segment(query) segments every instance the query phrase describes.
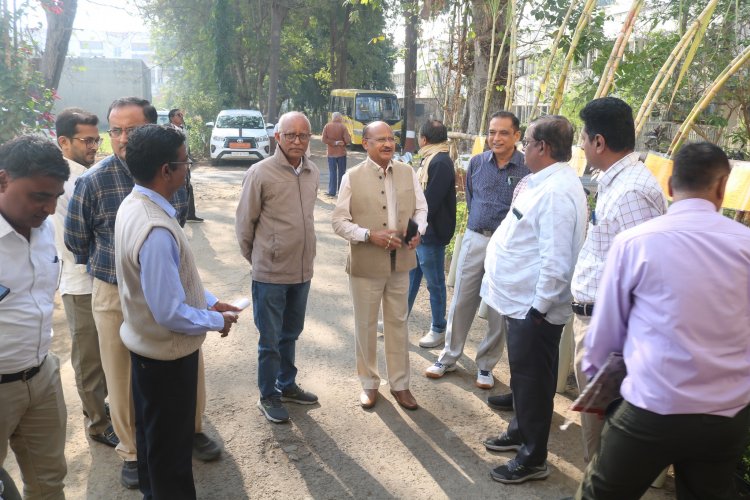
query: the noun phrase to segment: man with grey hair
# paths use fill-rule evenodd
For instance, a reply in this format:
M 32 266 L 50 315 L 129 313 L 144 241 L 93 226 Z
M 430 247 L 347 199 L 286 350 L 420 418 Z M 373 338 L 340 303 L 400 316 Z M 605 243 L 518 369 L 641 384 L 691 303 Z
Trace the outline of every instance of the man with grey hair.
M 544 116 L 530 123 L 524 137 L 525 163 L 531 172 L 526 189 L 515 198 L 509 212 L 490 240 L 487 249 L 481 295 L 487 304 L 507 319 L 508 329 L 507 344 L 515 415 L 505 432 L 484 441 L 485 448 L 494 451 L 516 451 L 516 456 L 507 463 L 491 471 L 491 477 L 498 482 L 513 484 L 548 477 L 549 470 L 546 464 L 548 439 L 553 412 L 560 339 L 563 327 L 572 315 L 570 284 L 578 253 L 584 241 L 587 209 L 584 191 L 577 174 L 567 163 L 570 159 L 574 132 L 572 124 L 563 116 Z
M 273 155 L 251 166 L 245 174 L 240 200 L 236 212 L 236 232 L 242 254 L 252 266 L 252 291 L 254 322 L 260 334 L 258 344 L 258 381 L 260 396 L 257 405 L 269 422 L 279 423 L 289 421 L 289 413 L 282 403 L 316 404 L 318 397 L 302 389 L 296 384 L 295 345 L 304 327 L 304 320 L 316 248 L 316 238 L 314 228 L 314 209 L 319 183 L 319 169 L 305 154 L 311 137 L 309 120 L 301 112 L 290 112 L 281 116 L 275 136 L 278 146 Z
M 338 112 L 333 112 L 331 122 L 325 125 L 322 134 L 322 142 L 327 145 L 327 153 L 329 169 L 329 183 L 327 195 L 331 196 L 336 196 L 338 192 L 343 176 L 346 170 L 346 146 L 351 143 L 351 138 L 348 129 L 344 124 L 342 115 Z

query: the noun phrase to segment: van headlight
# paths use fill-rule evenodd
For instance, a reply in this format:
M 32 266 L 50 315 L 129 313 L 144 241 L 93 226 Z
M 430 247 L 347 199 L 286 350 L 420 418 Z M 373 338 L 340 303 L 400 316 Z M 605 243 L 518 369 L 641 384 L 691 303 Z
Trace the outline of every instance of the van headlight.
M 223 139 L 223 137 L 219 136 L 212 136 L 212 140 L 215 141 L 222 141 Z

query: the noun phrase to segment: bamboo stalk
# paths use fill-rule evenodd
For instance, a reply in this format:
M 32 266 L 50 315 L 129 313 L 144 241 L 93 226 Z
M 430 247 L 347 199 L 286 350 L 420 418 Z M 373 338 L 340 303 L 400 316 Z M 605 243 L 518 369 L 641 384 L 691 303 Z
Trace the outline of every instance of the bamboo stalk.
M 634 0 L 630 10 L 626 18 L 622 28 L 616 40 L 599 83 L 594 99 L 606 96 L 612 86 L 616 72 L 618 66 L 633 30 L 635 24 L 635 20 L 641 9 L 645 0 Z
M 566 84 L 567 78 L 574 54 L 583 32 L 587 25 L 591 14 L 597 4 L 597 0 L 586 0 L 581 16 L 578 21 L 571 43 L 570 47 L 566 56 L 551 106 L 549 114 L 557 114 L 562 105 L 563 95 Z
M 666 85 L 666 81 L 663 85 L 662 80 L 669 80 L 686 50 L 688 42 L 692 39 L 701 25 L 701 20 L 708 9 L 713 10 L 718 0 L 711 0 L 705 9 L 691 25 L 678 42 L 660 69 L 647 94 L 640 108 L 635 120 L 636 136 L 640 134 L 652 110 L 659 98 L 662 91 Z
M 489 102 L 496 73 L 493 70 L 493 65 L 496 66 L 494 56 L 496 27 L 500 11 L 500 0 L 492 0 L 487 2 L 492 18 L 492 22 L 490 46 L 490 57 L 488 62 L 487 79 L 481 121 L 480 119 L 479 130 L 480 132 L 484 130 L 489 106 Z M 506 22 L 506 26 L 497 60 L 501 59 L 506 39 L 510 27 Z
M 670 109 L 682 81 L 688 69 L 691 64 L 698 49 L 702 41 L 716 6 L 717 3 L 709 4 L 701 15 L 696 21 L 701 24 L 692 40 L 690 49 L 686 55 L 679 74 L 675 83 L 672 95 L 667 109 Z
M 517 41 L 518 25 L 516 22 L 516 10 L 515 0 L 510 0 L 510 8 L 507 14 L 507 22 L 511 24 L 511 31 L 509 52 L 508 75 L 506 83 L 506 98 L 503 109 L 510 110 L 515 96 L 515 88 L 517 69 Z M 522 13 L 525 0 L 521 4 L 521 9 L 517 11 Z
M 699 115 L 708 105 L 723 87 L 726 81 L 750 61 L 750 44 L 717 76 L 708 91 L 695 105 L 681 126 L 669 147 L 668 154 L 671 155 L 677 151 L 685 140 L 688 132 Z
M 561 24 L 557 32 L 557 34 L 550 49 L 550 53 L 545 68 L 544 74 L 540 82 L 539 88 L 535 94 L 534 102 L 532 108 L 531 118 L 535 118 L 539 109 L 538 107 L 542 94 L 546 94 L 546 89 L 549 82 L 552 65 L 558 49 L 559 43 L 567 27 L 567 24 L 571 14 L 578 4 L 579 0 L 572 0 Z

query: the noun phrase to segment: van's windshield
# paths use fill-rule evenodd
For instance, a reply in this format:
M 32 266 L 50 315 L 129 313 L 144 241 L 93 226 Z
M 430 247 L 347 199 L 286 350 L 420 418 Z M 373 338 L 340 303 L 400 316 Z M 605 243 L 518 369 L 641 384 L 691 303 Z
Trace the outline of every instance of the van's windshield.
M 225 115 L 218 117 L 215 127 L 220 128 L 231 128 L 254 129 L 264 129 L 263 118 L 259 116 L 235 115 Z

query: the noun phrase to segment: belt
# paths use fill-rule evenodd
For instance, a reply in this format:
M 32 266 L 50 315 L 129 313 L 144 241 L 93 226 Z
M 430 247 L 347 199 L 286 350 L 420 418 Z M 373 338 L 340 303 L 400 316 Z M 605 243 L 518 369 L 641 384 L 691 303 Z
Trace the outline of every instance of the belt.
M 487 237 L 491 237 L 493 235 L 494 231 L 495 230 L 477 229 L 472 229 L 470 228 L 471 231 L 481 234 Z
M 0 375 L 0 384 L 8 383 L 18 381 L 20 380 L 25 382 L 29 380 L 39 373 L 41 367 L 46 359 L 46 355 L 45 357 L 40 365 L 35 367 L 29 368 L 16 373 L 10 374 L 4 374 Z
M 572 309 L 574 313 L 583 316 L 593 316 L 594 304 L 592 303 L 584 303 L 572 302 Z

